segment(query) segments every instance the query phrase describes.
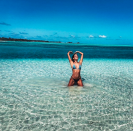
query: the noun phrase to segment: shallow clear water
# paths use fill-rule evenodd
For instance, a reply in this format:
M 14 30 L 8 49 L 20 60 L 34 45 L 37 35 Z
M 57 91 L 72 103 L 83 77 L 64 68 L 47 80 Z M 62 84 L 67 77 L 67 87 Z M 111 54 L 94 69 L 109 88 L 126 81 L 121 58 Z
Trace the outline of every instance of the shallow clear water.
M 0 130 L 9 131 L 7 130 L 16 131 L 24 131 L 31 130 L 29 131 L 48 130 L 50 131 L 55 130 L 62 131 L 66 130 L 73 131 L 92 131 L 129 131 L 133 131 L 133 58 L 133 47 L 114 47 L 96 46 L 69 44 L 54 44 L 31 42 L 0 42 Z M 80 50 L 85 54 L 81 71 L 81 75 L 83 82 L 84 88 L 75 86 L 68 89 L 67 85 L 72 74 L 72 71 L 67 58 L 67 52 L 70 50 L 74 51 Z
M 57 130 L 62 131 L 67 130 L 72 131 L 76 130 L 77 131 L 100 131 L 98 130 L 105 131 L 132 131 L 133 129 L 133 66 L 133 59 L 84 59 L 81 71 L 81 76 L 83 80 L 84 88 L 75 86 L 69 89 L 67 86 L 72 73 L 68 60 L 69 59 L 63 59 L 0 59 L 0 126 L 1 130 L 16 130 L 25 131 L 30 130 L 35 131 L 42 130 L 50 130 L 48 131 Z

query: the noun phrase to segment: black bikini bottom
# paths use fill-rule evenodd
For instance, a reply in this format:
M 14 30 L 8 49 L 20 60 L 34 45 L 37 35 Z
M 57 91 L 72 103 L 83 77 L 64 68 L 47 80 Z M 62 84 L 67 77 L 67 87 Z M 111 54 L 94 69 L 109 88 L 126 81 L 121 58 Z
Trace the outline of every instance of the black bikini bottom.
M 78 79 L 74 79 L 71 75 L 71 77 L 74 81 L 76 84 L 78 80 L 79 81 L 81 78 L 80 76 Z

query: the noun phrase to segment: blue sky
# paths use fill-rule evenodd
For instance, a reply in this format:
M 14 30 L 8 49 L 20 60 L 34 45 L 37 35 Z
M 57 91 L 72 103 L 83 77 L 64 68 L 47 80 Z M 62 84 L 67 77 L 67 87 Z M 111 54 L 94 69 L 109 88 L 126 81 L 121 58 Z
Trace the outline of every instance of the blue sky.
M 100 43 L 110 43 L 121 44 L 119 43 L 128 44 L 132 44 L 133 42 L 133 0 L 0 0 L 0 37 L 26 38 L 29 39 L 37 39 L 55 41 L 62 41 L 66 42 L 68 41 L 86 43 L 93 43 L 91 44 Z

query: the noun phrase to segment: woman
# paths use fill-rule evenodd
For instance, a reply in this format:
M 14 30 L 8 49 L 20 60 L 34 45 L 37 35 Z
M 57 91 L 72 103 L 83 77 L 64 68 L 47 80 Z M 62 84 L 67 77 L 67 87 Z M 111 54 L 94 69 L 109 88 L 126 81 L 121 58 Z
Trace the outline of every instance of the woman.
M 76 51 L 73 55 L 71 60 L 71 58 L 69 54 L 74 52 L 70 51 L 67 53 L 68 57 L 72 70 L 72 72 L 73 72 L 69 82 L 68 85 L 69 86 L 74 86 L 72 85 L 77 84 L 79 86 L 83 86 L 83 85 L 80 74 L 82 62 L 83 60 L 83 53 L 78 51 Z M 78 61 L 78 57 L 77 53 L 80 53 L 81 54 L 81 58 L 79 62 Z

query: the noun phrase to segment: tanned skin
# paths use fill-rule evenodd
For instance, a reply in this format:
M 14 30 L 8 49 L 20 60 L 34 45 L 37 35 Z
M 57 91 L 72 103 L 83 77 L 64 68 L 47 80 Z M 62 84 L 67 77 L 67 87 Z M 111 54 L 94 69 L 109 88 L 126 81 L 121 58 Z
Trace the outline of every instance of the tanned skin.
M 82 65 L 83 59 L 83 53 L 79 51 L 76 51 L 74 54 L 73 60 L 71 59 L 70 54 L 74 53 L 71 51 L 70 51 L 67 53 L 68 57 L 72 70 L 72 76 L 69 81 L 68 86 L 73 86 L 75 84 L 75 79 L 77 83 L 76 84 L 79 86 L 83 86 L 82 79 L 81 81 L 80 71 L 82 70 L 79 69 L 79 65 Z M 80 61 L 78 63 L 78 57 L 77 53 L 80 53 L 81 55 Z M 77 69 L 73 69 L 73 64 L 75 64 L 76 68 Z

